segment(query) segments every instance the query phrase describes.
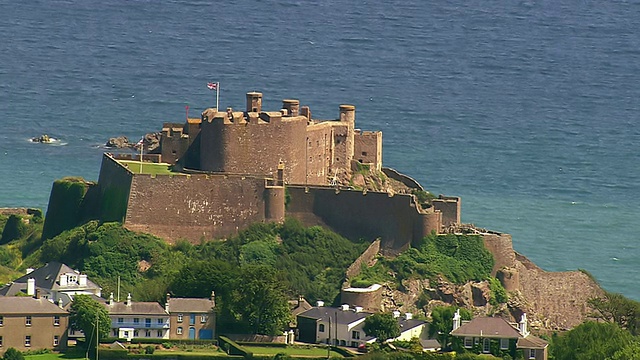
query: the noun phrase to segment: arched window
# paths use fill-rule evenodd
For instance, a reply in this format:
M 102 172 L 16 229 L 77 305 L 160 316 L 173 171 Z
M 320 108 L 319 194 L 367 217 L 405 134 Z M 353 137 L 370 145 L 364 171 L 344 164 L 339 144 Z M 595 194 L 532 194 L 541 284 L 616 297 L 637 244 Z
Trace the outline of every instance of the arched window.
M 320 332 L 324 332 L 325 330 L 325 325 L 323 324 L 319 324 L 319 328 L 318 331 Z

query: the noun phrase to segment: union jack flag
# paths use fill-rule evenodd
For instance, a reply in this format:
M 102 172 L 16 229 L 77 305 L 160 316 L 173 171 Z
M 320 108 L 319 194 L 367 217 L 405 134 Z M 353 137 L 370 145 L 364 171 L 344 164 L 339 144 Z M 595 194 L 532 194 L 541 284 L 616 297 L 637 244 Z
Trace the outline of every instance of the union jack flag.
M 207 85 L 208 89 L 212 90 L 216 90 L 217 88 L 217 83 L 209 82 Z

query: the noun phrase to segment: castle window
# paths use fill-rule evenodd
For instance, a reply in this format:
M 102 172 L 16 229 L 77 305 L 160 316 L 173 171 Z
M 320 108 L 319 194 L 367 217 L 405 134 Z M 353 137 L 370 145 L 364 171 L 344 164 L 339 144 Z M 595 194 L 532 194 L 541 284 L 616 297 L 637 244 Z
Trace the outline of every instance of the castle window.
M 313 157 L 309 157 L 309 161 L 310 163 L 313 162 Z
M 363 156 L 367 156 L 367 152 L 364 152 L 363 150 L 362 155 Z

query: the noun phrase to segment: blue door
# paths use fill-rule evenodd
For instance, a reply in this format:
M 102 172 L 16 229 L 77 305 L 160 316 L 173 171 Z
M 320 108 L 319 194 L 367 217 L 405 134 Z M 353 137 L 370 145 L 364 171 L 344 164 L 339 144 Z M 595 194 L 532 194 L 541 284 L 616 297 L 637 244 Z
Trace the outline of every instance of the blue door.
M 189 339 L 195 339 L 196 337 L 196 332 L 194 327 L 189 327 Z

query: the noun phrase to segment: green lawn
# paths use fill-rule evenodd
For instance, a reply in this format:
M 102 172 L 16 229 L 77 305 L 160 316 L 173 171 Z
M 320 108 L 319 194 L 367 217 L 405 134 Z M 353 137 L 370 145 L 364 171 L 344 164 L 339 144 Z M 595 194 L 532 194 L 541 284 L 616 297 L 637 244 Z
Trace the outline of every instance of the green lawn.
M 171 174 L 176 175 L 184 175 L 176 172 L 171 172 L 169 168 L 170 165 L 165 163 L 155 163 L 144 162 L 142 165 L 142 173 L 147 174 L 154 174 L 167 175 Z M 129 168 L 131 172 L 136 173 L 141 173 L 140 170 L 141 163 L 139 161 L 119 160 L 118 162 L 124 165 Z
M 67 351 L 63 353 L 52 353 L 33 355 L 26 355 L 24 360 L 64 360 L 81 359 L 85 359 L 85 351 L 81 349 L 77 350 L 72 348 Z
M 280 347 L 264 347 L 254 346 L 240 345 L 245 349 L 252 352 L 256 355 L 274 355 L 280 353 L 285 353 L 291 356 L 308 356 L 319 357 L 327 355 L 327 348 L 317 347 L 300 347 L 296 346 Z M 342 355 L 336 352 L 332 351 L 330 353 L 330 357 L 342 357 Z

